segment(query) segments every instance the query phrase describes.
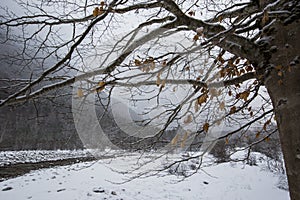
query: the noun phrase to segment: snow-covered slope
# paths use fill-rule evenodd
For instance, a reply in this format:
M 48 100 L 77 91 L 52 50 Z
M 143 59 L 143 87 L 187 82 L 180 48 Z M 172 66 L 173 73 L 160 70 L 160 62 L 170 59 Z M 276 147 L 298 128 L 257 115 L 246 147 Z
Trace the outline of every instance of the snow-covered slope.
M 0 200 L 9 200 L 16 199 L 21 200 L 25 199 L 48 200 L 99 200 L 104 199 L 143 200 L 154 199 L 158 200 L 162 199 L 205 200 L 247 200 L 256 199 L 289 200 L 289 195 L 288 191 L 277 188 L 278 179 L 278 175 L 261 169 L 263 167 L 245 165 L 242 163 L 226 163 L 207 167 L 192 176 L 181 181 L 182 177 L 171 175 L 164 176 L 168 172 L 161 172 L 157 175 L 141 179 L 137 179 L 121 184 L 115 184 L 124 181 L 125 176 L 119 171 L 128 170 L 133 166 L 137 166 L 140 154 L 125 154 L 110 160 L 102 160 L 95 162 L 82 163 L 68 166 L 39 170 L 23 176 L 5 181 L 0 183 Z M 163 163 L 165 158 L 161 158 L 157 163 Z M 154 165 L 149 166 L 149 170 Z M 147 170 L 147 167 L 141 170 Z

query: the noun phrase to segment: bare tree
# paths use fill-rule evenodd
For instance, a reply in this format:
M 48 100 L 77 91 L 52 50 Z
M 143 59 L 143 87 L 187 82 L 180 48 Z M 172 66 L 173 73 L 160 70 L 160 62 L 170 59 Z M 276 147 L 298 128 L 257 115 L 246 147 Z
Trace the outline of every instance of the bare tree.
M 299 66 L 300 52 L 299 30 L 300 2 L 295 0 L 238 2 L 229 0 L 219 1 L 168 0 L 146 1 L 115 0 L 99 2 L 95 1 L 58 1 L 54 0 L 30 1 L 16 0 L 17 9 L 13 11 L 3 6 L 0 14 L 1 40 L 1 49 L 15 44 L 19 49 L 1 55 L 1 62 L 20 65 L 20 68 L 30 67 L 33 63 L 40 65 L 40 71 L 32 74 L 26 79 L 0 80 L 2 82 L 9 81 L 10 93 L 5 95 L 0 102 L 0 106 L 6 106 L 33 99 L 44 97 L 52 91 L 67 85 L 73 85 L 76 98 L 83 99 L 92 94 L 106 93 L 111 97 L 117 97 L 130 100 L 139 109 L 144 107 L 140 123 L 144 126 L 151 124 L 155 129 L 154 134 L 141 138 L 154 137 L 161 138 L 166 129 L 184 127 L 181 135 L 172 139 L 171 145 L 179 144 L 183 147 L 188 138 L 193 138 L 197 135 L 206 135 L 220 125 L 233 127 L 225 134 L 216 134 L 211 137 L 205 151 L 210 149 L 211 144 L 223 139 L 227 142 L 233 134 L 243 134 L 243 130 L 259 126 L 264 134 L 256 133 L 256 143 L 266 141 L 275 130 L 268 127 L 273 121 L 277 122 L 289 183 L 290 196 L 292 200 L 300 199 L 300 120 L 300 84 L 300 70 Z

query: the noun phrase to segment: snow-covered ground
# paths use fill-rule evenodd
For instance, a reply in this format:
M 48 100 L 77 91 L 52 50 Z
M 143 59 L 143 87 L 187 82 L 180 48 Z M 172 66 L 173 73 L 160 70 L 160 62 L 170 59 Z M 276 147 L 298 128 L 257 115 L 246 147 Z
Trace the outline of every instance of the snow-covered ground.
M 89 162 L 34 171 L 26 175 L 5 181 L 0 183 L 0 200 L 21 200 L 25 199 L 48 200 L 84 200 L 117 199 L 130 200 L 137 199 L 139 200 L 158 199 L 211 200 L 245 200 L 256 199 L 289 200 L 289 192 L 278 188 L 279 175 L 275 174 L 263 169 L 263 163 L 262 159 L 258 166 L 252 166 L 246 165 L 241 162 L 237 163 L 226 163 L 205 167 L 192 176 L 182 180 L 182 176 L 168 175 L 169 171 L 160 172 L 156 175 L 147 178 L 137 179 L 121 184 L 127 177 L 122 171 L 127 171 L 135 167 L 141 166 L 142 168 L 132 172 L 130 176 L 135 175 L 139 172 L 144 172 L 151 169 L 156 166 L 162 166 L 166 164 L 168 160 L 176 160 L 175 156 L 162 157 L 154 161 L 153 159 L 157 154 L 148 155 L 146 154 L 141 157 L 136 153 L 124 153 L 123 156 L 118 156 L 113 159 L 105 159 L 93 162 Z M 205 159 L 210 162 L 212 158 Z M 142 162 L 148 162 L 148 165 Z
M 0 166 L 2 166 L 10 164 L 34 162 L 59 160 L 64 159 L 72 158 L 85 157 L 91 156 L 90 151 L 86 150 L 57 150 L 53 151 L 49 150 L 35 150 L 30 151 L 26 150 L 28 151 L 0 151 Z

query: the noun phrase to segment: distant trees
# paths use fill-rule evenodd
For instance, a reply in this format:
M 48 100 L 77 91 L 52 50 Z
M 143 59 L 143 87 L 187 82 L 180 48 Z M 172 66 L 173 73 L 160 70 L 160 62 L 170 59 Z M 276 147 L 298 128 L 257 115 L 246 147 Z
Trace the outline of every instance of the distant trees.
M 154 134 L 139 137 L 143 139 L 154 136 L 160 138 L 168 128 L 182 127 L 182 132 L 172 140 L 171 144 L 179 144 L 183 148 L 189 145 L 195 136 L 205 135 L 205 140 L 199 150 L 206 152 L 219 140 L 230 141 L 232 135 L 238 133 L 242 136 L 245 130 L 254 126 L 261 128 L 255 134 L 256 141 L 248 147 L 268 140 L 276 130 L 270 124 L 276 120 L 288 176 L 291 199 L 300 199 L 300 134 L 300 103 L 299 30 L 300 2 L 295 0 L 238 2 L 229 0 L 219 1 L 166 0 L 146 1 L 115 0 L 102 2 L 94 1 L 79 1 L 73 2 L 52 0 L 39 2 L 18 0 L 15 12 L 2 6 L 0 19 L 1 35 L 1 48 L 5 48 L 13 44 L 18 44 L 20 49 L 0 55 L 1 62 L 16 63 L 22 68 L 30 67 L 33 63 L 37 63 L 43 71 L 30 75 L 25 79 L 11 79 L 10 94 L 5 94 L 0 102 L 1 107 L 47 96 L 49 91 L 58 90 L 65 85 L 73 85 L 74 89 L 73 97 L 80 101 L 105 91 L 109 96 L 128 101 L 131 107 L 135 107 L 143 117 L 141 124 L 153 127 Z M 229 126 L 233 127 L 225 134 L 220 134 L 219 130 Z
M 19 105 L 11 108 L 7 107 L 1 109 L 2 113 L 0 119 L 1 127 L 0 132 L 2 136 L 0 143 L 0 150 L 17 150 L 40 149 L 69 149 L 84 148 L 77 134 L 72 120 L 71 109 L 67 109 L 66 107 L 54 107 L 58 104 L 52 104 L 48 101 L 42 101 L 35 104 L 38 111 L 36 111 L 32 103 L 28 103 L 23 105 Z M 63 114 L 58 112 L 66 112 Z

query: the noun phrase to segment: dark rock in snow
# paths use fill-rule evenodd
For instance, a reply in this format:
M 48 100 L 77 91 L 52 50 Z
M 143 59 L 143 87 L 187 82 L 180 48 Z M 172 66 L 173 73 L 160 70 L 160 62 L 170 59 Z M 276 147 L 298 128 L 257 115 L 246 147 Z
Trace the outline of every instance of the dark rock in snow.
M 112 191 L 111 193 L 112 195 L 116 195 L 118 194 L 114 191 Z
M 210 184 L 208 182 L 204 181 L 202 182 L 205 184 Z
M 3 191 L 8 191 L 14 189 L 11 187 L 6 187 L 1 190 Z
M 97 188 L 93 189 L 93 192 L 98 193 L 104 193 L 106 191 L 104 189 L 100 187 L 101 188 Z
M 57 192 L 65 191 L 67 189 L 63 188 L 62 189 L 58 189 Z

